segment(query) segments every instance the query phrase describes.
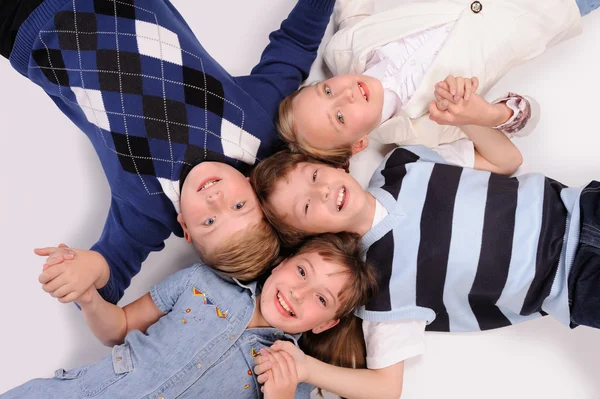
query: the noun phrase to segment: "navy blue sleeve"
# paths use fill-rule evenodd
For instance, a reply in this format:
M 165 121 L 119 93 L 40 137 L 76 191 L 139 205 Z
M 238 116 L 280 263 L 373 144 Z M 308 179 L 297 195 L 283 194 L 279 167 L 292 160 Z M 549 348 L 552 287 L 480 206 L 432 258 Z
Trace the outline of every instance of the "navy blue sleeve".
M 282 23 L 280 29 L 271 33 L 269 37 L 270 42 L 263 52 L 260 61 L 253 69 L 250 75 L 236 78 L 239 85 L 254 98 L 274 120 L 277 115 L 277 110 L 281 100 L 294 92 L 308 75 L 312 64 L 316 58 L 318 49 L 333 11 L 335 0 L 300 0 L 287 17 Z
M 168 227 L 140 212 L 127 202 L 113 194 L 109 212 L 102 235 L 98 242 L 92 246 L 91 250 L 98 252 L 104 257 L 110 267 L 110 275 L 108 283 L 98 291 L 104 299 L 112 303 L 117 303 L 130 283 L 132 278 L 139 272 L 142 263 L 151 251 L 160 251 L 164 246 L 164 241 L 172 233 Z

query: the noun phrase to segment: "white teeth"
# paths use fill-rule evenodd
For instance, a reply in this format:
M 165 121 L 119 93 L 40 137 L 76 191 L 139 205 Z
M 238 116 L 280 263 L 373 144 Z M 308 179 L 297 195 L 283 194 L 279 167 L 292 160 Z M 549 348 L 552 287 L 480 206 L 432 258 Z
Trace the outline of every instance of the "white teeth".
M 365 92 L 363 87 L 359 83 L 359 89 L 364 99 L 367 100 L 366 92 Z
M 277 293 L 277 298 L 282 307 L 292 316 L 294 316 L 294 314 L 291 310 L 287 304 L 280 295 L 281 294 Z
M 345 195 L 345 191 L 346 191 L 345 187 L 342 187 L 339 192 L 336 204 L 337 206 L 337 211 L 340 211 Z
M 218 182 L 220 180 L 216 180 L 210 180 L 205 183 L 201 188 L 200 191 L 201 191 L 212 186 Z

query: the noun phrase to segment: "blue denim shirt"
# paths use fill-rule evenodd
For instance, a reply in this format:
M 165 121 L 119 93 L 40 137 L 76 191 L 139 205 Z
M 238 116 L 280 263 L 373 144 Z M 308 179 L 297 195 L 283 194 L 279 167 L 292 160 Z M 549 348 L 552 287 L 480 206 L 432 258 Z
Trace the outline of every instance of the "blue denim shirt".
M 151 289 L 150 293 L 157 306 L 165 315 L 149 328 L 145 334 L 137 330 L 127 334 L 124 344 L 114 347 L 111 354 L 95 364 L 68 371 L 58 370 L 54 379 L 34 380 L 6 394 L 8 398 L 32 397 L 89 397 L 119 399 L 145 398 L 152 399 L 193 398 L 253 398 L 262 397 L 259 385 L 252 371 L 254 358 L 263 347 L 272 345 L 276 339 L 286 339 L 296 342 L 298 336 L 292 336 L 274 328 L 260 328 L 246 329 L 254 311 L 257 289 L 256 282 L 245 285 L 216 273 L 207 266 L 198 264 L 173 274 Z M 303 383 L 298 386 L 295 398 L 308 398 L 313 387 Z

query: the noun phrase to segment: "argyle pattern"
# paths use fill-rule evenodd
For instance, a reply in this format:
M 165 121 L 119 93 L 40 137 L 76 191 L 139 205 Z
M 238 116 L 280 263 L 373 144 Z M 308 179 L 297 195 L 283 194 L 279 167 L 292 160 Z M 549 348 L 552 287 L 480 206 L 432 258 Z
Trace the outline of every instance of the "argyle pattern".
M 40 41 L 44 47 L 33 51 L 32 58 L 48 80 L 59 86 L 59 93 L 64 101 L 79 106 L 107 149 L 116 154 L 123 170 L 138 177 L 149 194 L 158 194 L 145 180 L 150 176 L 162 177 L 174 181 L 178 180 L 182 164 L 192 165 L 206 159 L 226 162 L 240 169 L 255 163 L 261 140 L 244 129 L 245 113 L 241 107 L 226 99 L 222 83 L 205 69 L 203 56 L 182 48 L 178 35 L 160 23 L 156 13 L 143 7 L 144 1 L 122 0 L 96 0 L 85 2 L 73 2 L 73 9 L 56 13 L 54 17 L 54 29 L 40 31 Z M 46 44 L 45 37 L 57 35 L 53 48 Z
M 110 280 L 99 292 L 107 300 L 116 304 L 150 252 L 161 250 L 170 234 L 184 235 L 176 216 L 179 211 L 179 188 L 192 167 L 204 160 L 225 162 L 245 173 L 255 162 L 282 147 L 274 125 L 279 103 L 286 96 L 295 91 L 308 74 L 333 9 L 334 0 L 299 0 L 279 29 L 272 32 L 259 62 L 248 75 L 232 77 L 206 52 L 182 17 L 168 0 L 44 0 L 20 27 L 10 57 L 13 67 L 45 91 L 65 115 L 87 135 L 98 154 L 111 189 L 111 204 L 101 238 L 91 247 L 105 258 L 110 268 Z

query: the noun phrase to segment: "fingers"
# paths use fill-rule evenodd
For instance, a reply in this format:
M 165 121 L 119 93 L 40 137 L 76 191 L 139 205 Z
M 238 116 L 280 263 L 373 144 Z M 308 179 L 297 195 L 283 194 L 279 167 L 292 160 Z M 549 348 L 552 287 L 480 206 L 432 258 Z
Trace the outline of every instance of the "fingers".
M 266 381 L 262 386 L 260 391 L 264 393 L 264 390 L 265 386 L 271 386 L 274 382 L 272 371 L 268 371 L 265 375 Z
M 292 355 L 285 351 L 280 351 L 279 353 L 281 354 L 283 359 L 285 362 L 289 375 L 295 379 L 297 379 L 296 363 L 295 362 L 292 356 Z
M 453 97 L 454 96 L 457 94 L 457 84 L 456 80 L 453 75 L 448 75 L 445 80 L 445 81 L 448 85 L 449 90 Z
M 479 81 L 477 77 L 473 77 L 471 78 L 472 88 L 472 92 L 476 92 L 479 86 Z
M 270 351 L 279 351 L 283 350 L 289 353 L 291 353 L 296 347 L 295 345 L 288 341 L 277 340 L 270 348 Z
M 289 375 L 289 371 L 287 365 L 287 363 L 283 357 L 283 352 L 278 351 L 274 352 L 271 352 L 272 362 L 273 365 L 271 370 L 273 374 L 274 382 L 280 381 L 284 379 Z
M 454 96 L 454 101 L 458 101 L 462 98 L 463 98 L 465 91 L 465 79 L 461 77 L 456 77 L 456 93 Z
M 442 112 L 447 110 L 450 104 L 450 102 L 446 100 L 442 100 L 441 102 L 436 102 L 436 107 L 439 111 L 443 111 Z
M 75 252 L 64 244 L 60 243 L 58 247 L 54 247 L 38 248 L 34 249 L 34 253 L 40 256 L 48 256 L 44 266 L 44 271 L 48 266 L 52 266 L 61 263 L 65 260 L 70 260 L 75 258 Z
M 255 374 L 260 377 L 263 374 L 267 371 L 271 369 L 272 366 L 269 360 L 267 355 L 261 355 L 255 358 L 255 365 L 253 369 Z
M 447 101 L 454 102 L 454 97 L 449 90 L 440 86 L 441 85 L 436 85 L 436 87 L 434 91 L 434 95 L 435 95 L 437 100 L 441 102 L 441 99 L 446 99 Z
M 49 282 L 57 277 L 63 273 L 65 269 L 63 265 L 59 265 L 54 267 L 48 268 L 42 273 L 39 275 L 38 280 L 41 284 L 45 284 Z
M 72 292 L 62 297 L 55 296 L 57 297 L 59 302 L 62 303 L 68 303 L 76 301 L 80 296 L 80 294 L 76 292 Z
M 43 248 L 36 248 L 34 249 L 34 253 L 40 256 L 48 256 L 58 249 L 57 247 L 47 247 Z
M 61 295 L 54 295 L 55 292 L 65 286 L 69 283 L 67 279 L 62 276 L 60 276 L 56 278 L 45 284 L 42 284 L 42 289 L 46 292 L 50 294 L 55 297 L 59 297 L 63 296 L 67 294 L 67 292 L 66 292 Z
M 450 92 L 450 88 L 446 81 L 441 81 L 436 84 L 436 87 L 439 87 L 446 91 Z
M 73 251 L 69 249 L 59 249 L 48 257 L 45 262 L 47 266 L 52 266 L 63 262 L 66 260 L 70 260 L 74 259 L 75 255 L 74 251 Z
M 440 106 L 437 102 L 432 100 L 428 106 L 429 116 L 430 119 L 438 123 L 440 123 L 439 121 L 439 117 L 442 113 L 443 111 L 437 108 Z
M 51 296 L 60 300 L 61 298 L 65 297 L 70 294 L 74 293 L 78 296 L 80 295 L 75 291 L 71 285 L 67 283 L 50 293 Z
M 472 84 L 471 79 L 465 79 L 464 82 L 464 100 L 468 101 L 472 92 Z

